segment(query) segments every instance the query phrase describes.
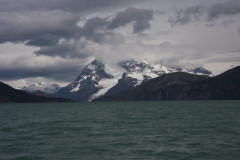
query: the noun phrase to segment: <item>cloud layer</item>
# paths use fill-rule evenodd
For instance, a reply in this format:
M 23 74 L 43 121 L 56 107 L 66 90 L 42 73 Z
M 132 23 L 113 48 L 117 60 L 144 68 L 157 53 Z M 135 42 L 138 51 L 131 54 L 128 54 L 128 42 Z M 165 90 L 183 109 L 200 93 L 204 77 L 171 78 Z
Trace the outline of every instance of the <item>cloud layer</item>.
M 121 12 L 117 12 L 115 17 L 111 20 L 107 20 L 107 18 L 94 17 L 87 20 L 83 26 L 83 28 L 77 25 L 80 17 L 78 15 L 60 10 L 56 10 L 45 12 L 39 11 L 28 13 L 28 12 L 18 15 L 18 13 L 0 13 L 0 21 L 1 25 L 0 30 L 0 43 L 11 42 L 23 42 L 27 41 L 26 45 L 42 47 L 38 51 L 34 52 L 38 55 L 42 55 L 66 57 L 73 57 L 84 58 L 93 54 L 94 54 L 92 42 L 98 43 L 118 44 L 123 43 L 124 39 L 122 35 L 114 32 L 115 29 L 133 23 L 133 33 L 138 33 L 150 28 L 150 22 L 153 18 L 153 10 L 141 9 L 131 7 Z M 91 42 L 87 42 L 86 40 L 90 40 Z
M 176 7 L 174 16 L 169 17 L 169 19 L 168 21 L 172 26 L 189 24 L 189 23 L 193 22 L 197 22 L 201 20 L 201 19 L 205 19 L 207 21 L 213 21 L 221 17 L 226 16 L 231 16 L 235 15 L 240 14 L 240 1 L 238 0 L 231 0 L 226 2 L 220 3 L 218 3 L 214 5 L 210 6 L 201 5 L 197 5 L 185 8 L 186 9 L 179 9 L 177 8 Z
M 119 27 L 123 26 L 132 22 L 134 22 L 133 29 L 133 33 L 137 33 L 145 30 L 151 27 L 149 22 L 153 19 L 153 10 L 147 9 L 139 9 L 131 7 L 122 12 L 119 12 L 115 18 L 110 22 L 107 28 L 111 29 L 115 29 Z
M 240 1 L 238 0 L 230 0 L 230 1 L 222 3 L 217 4 L 212 6 L 209 11 L 208 14 L 208 20 L 211 20 L 219 18 L 220 16 L 224 16 L 235 15 L 240 13 Z
M 240 22 L 239 24 L 240 4 L 240 0 L 212 0 L 211 2 L 206 0 L 194 0 L 190 1 L 180 0 L 82 0 L 0 0 L 0 79 L 12 79 L 41 76 L 69 81 L 74 80 L 75 77 L 87 63 L 96 58 L 113 63 L 129 59 L 141 60 L 147 58 L 153 63 L 161 62 L 169 66 L 181 66 L 188 67 L 199 65 L 198 60 L 207 57 L 222 56 L 216 60 L 224 62 L 224 58 L 231 60 L 227 57 L 229 53 L 219 53 L 219 51 L 235 49 L 239 46 Z M 15 48 L 5 53 L 6 48 L 8 49 Z M 24 51 L 24 48 L 32 49 Z M 239 51 L 234 53 L 238 55 Z
M 48 11 L 25 12 L 20 14 L 16 12 L 7 13 L 3 12 L 0 12 L 0 43 L 8 42 L 21 42 L 25 41 L 30 40 L 29 45 L 38 45 L 36 46 L 49 45 L 55 43 L 62 37 L 65 38 L 69 38 L 75 35 L 79 32 L 79 28 L 76 23 L 79 19 L 79 17 L 71 13 L 58 10 Z M 48 41 L 49 43 L 45 42 Z
M 206 9 L 204 5 L 195 5 L 197 6 L 192 6 L 185 9 L 176 9 L 175 12 L 176 12 L 174 16 L 173 17 L 171 16 L 168 21 L 172 26 L 179 25 L 184 25 L 190 23 L 190 22 L 194 22 L 199 21 L 201 17 L 204 13 L 205 9 Z
M 62 10 L 68 12 L 74 12 L 79 13 L 86 12 L 88 13 L 94 11 L 104 10 L 121 6 L 127 6 L 137 2 L 141 2 L 146 0 L 100 0 L 102 1 L 96 0 L 68 0 L 66 3 L 66 0 L 15 0 L 1 0 L 0 4 L 0 9 L 2 12 L 17 11 L 23 11 L 30 10 L 28 11 L 45 10 Z

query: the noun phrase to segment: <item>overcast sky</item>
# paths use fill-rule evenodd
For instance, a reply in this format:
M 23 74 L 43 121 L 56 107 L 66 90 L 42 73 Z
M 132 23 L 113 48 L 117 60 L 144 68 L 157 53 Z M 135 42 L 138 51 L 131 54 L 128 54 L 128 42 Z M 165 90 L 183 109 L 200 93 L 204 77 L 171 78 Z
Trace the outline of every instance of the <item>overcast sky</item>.
M 96 58 L 105 62 L 110 65 L 124 60 L 131 59 L 139 60 L 147 59 L 152 63 L 162 63 L 169 67 L 181 67 L 190 69 L 195 67 L 202 66 L 218 74 L 224 71 L 240 64 L 240 0 L 234 0 L 128 0 L 14 0 L 0 0 L 0 81 L 21 83 L 18 80 L 25 79 L 33 79 L 62 82 L 62 84 L 72 82 L 81 71 L 82 67 Z

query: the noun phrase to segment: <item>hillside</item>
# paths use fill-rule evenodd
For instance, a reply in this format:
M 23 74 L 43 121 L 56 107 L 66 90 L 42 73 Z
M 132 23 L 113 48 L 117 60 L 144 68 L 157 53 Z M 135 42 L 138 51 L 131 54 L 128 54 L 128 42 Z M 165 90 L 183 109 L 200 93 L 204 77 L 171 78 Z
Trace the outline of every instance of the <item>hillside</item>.
M 198 75 L 194 75 L 187 73 L 182 72 L 166 74 L 154 79 L 152 79 L 145 83 L 122 93 L 110 96 L 101 97 L 96 101 L 122 101 L 129 100 L 127 101 L 134 100 L 144 101 L 175 100 L 231 100 L 240 99 L 240 66 L 230 70 L 224 73 L 212 78 L 205 76 Z
M 71 102 L 72 100 L 65 99 L 59 98 L 46 97 L 42 96 L 38 96 L 27 93 L 27 92 L 15 89 L 1 82 L 0 83 L 0 103 L 19 103 L 36 102 Z

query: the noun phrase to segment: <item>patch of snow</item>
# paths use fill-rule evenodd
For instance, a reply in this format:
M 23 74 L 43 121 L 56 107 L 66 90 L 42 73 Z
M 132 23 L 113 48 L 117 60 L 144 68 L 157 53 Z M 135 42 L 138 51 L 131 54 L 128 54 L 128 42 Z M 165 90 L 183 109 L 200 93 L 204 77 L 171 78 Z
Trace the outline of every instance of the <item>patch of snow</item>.
M 133 78 L 140 80 L 143 80 L 143 74 L 142 74 L 138 72 L 131 72 L 133 73 L 128 73 L 127 76 Z
M 121 78 L 121 77 L 125 70 L 124 69 L 119 67 L 113 68 L 111 68 L 107 65 L 105 65 L 105 69 L 106 67 L 105 71 L 107 74 L 112 75 L 114 76 L 112 77 L 117 77 Z
M 136 85 L 142 84 L 141 83 L 144 79 L 143 73 L 139 72 L 131 72 L 133 73 L 129 73 L 125 76 L 130 77 L 136 79 L 137 79 L 137 84 Z
M 96 76 L 92 76 L 92 80 L 95 81 L 96 80 Z
M 37 83 L 26 81 L 26 83 L 21 89 L 32 93 L 38 90 L 46 93 L 51 94 L 55 93 L 60 90 L 61 87 L 59 85 L 48 82 L 37 82 Z
M 148 60 L 145 59 L 141 61 L 143 62 L 141 63 L 150 64 Z
M 137 71 L 141 70 L 141 68 L 137 66 L 136 65 L 134 70 Z
M 103 79 L 99 81 L 99 86 L 103 89 L 100 89 L 97 93 L 93 94 L 92 99 L 94 99 L 105 94 L 108 90 L 117 84 L 118 82 L 119 77 L 114 77 L 116 78 L 108 79 Z
M 205 75 L 205 74 L 197 72 L 197 73 L 190 71 L 187 73 L 198 75 Z
M 90 64 L 86 67 L 91 70 L 95 70 L 96 68 L 96 66 L 91 64 Z
M 151 78 L 155 78 L 159 76 L 158 75 L 154 73 L 150 72 L 152 73 L 146 73 L 145 75 Z
M 79 90 L 80 84 L 79 82 L 78 85 L 69 92 L 77 92 Z
M 82 79 L 85 80 L 89 77 L 87 76 L 83 76 Z M 80 82 L 82 81 L 81 79 Z

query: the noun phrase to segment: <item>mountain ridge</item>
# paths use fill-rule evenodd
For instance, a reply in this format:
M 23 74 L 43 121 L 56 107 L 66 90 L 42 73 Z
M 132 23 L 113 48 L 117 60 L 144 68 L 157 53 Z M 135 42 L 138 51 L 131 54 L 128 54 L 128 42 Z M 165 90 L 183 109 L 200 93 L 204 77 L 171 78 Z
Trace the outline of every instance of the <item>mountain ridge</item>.
M 60 98 L 50 97 L 38 96 L 28 93 L 25 91 L 15 89 L 6 84 L 2 82 L 0 82 L 0 102 L 3 103 L 18 103 L 41 102 L 73 102 L 72 100 Z
M 187 73 L 180 72 L 163 75 L 157 78 L 152 79 L 147 82 L 146 83 L 119 94 L 109 96 L 101 97 L 95 101 L 122 101 L 122 100 L 126 101 L 144 100 L 148 101 L 151 100 L 155 101 L 162 100 L 231 100 L 240 99 L 240 66 L 235 68 L 227 71 L 215 77 L 208 77 L 200 75 L 194 75 Z
M 161 64 L 157 64 L 153 65 L 146 60 L 139 62 L 132 60 L 121 62 L 120 61 L 119 65 L 124 71 L 117 73 L 113 71 L 109 68 L 102 62 L 98 60 L 95 60 L 82 69 L 82 71 L 76 79 L 76 80 L 67 86 L 60 89 L 55 95 L 58 97 L 68 98 L 73 99 L 77 101 L 90 101 L 101 96 L 106 95 L 116 94 L 124 91 L 141 84 L 144 83 L 150 79 L 155 78 L 161 75 L 180 71 L 178 69 L 174 69 L 166 67 Z M 211 75 L 212 73 L 206 70 L 206 75 Z M 180 69 L 182 72 L 188 72 L 184 69 Z M 205 69 L 200 70 L 205 72 Z M 195 71 L 196 73 L 199 71 Z
M 46 82 L 45 83 L 41 82 L 36 83 L 32 82 L 28 82 L 20 89 L 31 93 L 37 92 L 35 91 L 40 91 L 45 93 L 48 94 L 53 94 L 57 92 L 62 88 L 57 84 Z

